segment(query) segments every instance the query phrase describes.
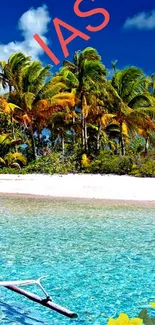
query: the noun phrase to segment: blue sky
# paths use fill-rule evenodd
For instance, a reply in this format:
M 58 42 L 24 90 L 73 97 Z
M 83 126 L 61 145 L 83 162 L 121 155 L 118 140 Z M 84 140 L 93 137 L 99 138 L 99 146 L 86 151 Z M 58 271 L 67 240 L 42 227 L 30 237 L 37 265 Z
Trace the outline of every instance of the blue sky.
M 110 14 L 111 18 L 107 27 L 101 31 L 93 33 L 86 31 L 86 26 L 90 24 L 97 27 L 102 21 L 102 15 L 96 15 L 86 18 L 81 18 L 75 15 L 73 11 L 73 7 L 75 0 L 46 0 L 46 3 L 39 0 L 28 0 L 23 2 L 20 0 L 15 0 L 9 3 L 4 0 L 1 5 L 0 34 L 0 60 L 7 59 L 12 52 L 23 51 L 30 55 L 35 59 L 40 59 L 45 64 L 52 63 L 49 57 L 45 54 L 37 43 L 33 38 L 33 34 L 37 33 L 44 38 L 45 41 L 62 63 L 64 57 L 52 22 L 56 16 L 90 36 L 90 39 L 87 41 L 77 38 L 68 45 L 70 55 L 67 59 L 71 59 L 74 51 L 90 46 L 96 48 L 102 57 L 103 62 L 107 68 L 111 69 L 111 61 L 117 59 L 119 68 L 123 68 L 130 65 L 135 65 L 143 69 L 146 74 L 152 74 L 155 70 L 155 2 L 152 0 L 132 0 L 128 1 L 118 0 L 88 0 L 84 0 L 80 6 L 81 11 L 87 11 L 91 9 L 100 7 L 106 9 Z M 69 33 L 64 33 L 64 38 L 68 37 Z M 57 65 L 54 70 L 60 68 Z

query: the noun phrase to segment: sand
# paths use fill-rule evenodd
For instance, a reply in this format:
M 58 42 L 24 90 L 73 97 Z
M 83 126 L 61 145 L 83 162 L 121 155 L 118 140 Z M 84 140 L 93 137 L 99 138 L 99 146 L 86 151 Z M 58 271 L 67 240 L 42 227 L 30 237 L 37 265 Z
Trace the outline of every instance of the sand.
M 139 201 L 150 201 L 155 202 L 155 178 L 137 178 L 129 176 L 105 175 L 76 174 L 62 175 L 40 175 L 36 174 L 20 175 L 12 175 L 6 174 L 4 175 L 0 175 L 0 194 L 9 194 L 33 195 L 44 196 L 54 198 L 58 197 L 61 198 L 72 198 L 91 199 L 114 200 Z

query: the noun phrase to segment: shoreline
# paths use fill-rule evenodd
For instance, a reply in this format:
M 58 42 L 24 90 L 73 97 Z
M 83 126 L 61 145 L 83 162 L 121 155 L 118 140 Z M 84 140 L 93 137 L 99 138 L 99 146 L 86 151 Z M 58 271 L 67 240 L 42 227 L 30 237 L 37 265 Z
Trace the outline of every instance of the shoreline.
M 78 174 L 58 175 L 48 175 L 36 174 L 18 175 L 4 174 L 0 176 L 0 196 L 15 196 L 35 198 L 41 198 L 53 200 L 74 201 L 101 202 L 107 202 L 107 204 L 112 204 L 112 202 L 116 204 L 120 203 L 124 205 L 129 204 L 136 205 L 155 206 L 155 178 L 137 178 L 129 176 L 107 175 Z
M 96 205 L 102 205 L 102 207 L 112 207 L 110 208 L 117 207 L 123 207 L 150 208 L 155 209 L 155 201 L 151 200 L 142 201 L 138 200 L 130 200 L 102 199 L 97 199 L 73 197 L 57 197 L 41 195 L 30 194 L 16 193 L 1 193 L 0 191 L 0 200 L 4 198 L 19 199 L 28 199 L 37 201 L 38 200 L 46 200 L 52 202 L 56 202 L 73 204 L 77 203 L 82 204 L 88 204 L 93 206 Z

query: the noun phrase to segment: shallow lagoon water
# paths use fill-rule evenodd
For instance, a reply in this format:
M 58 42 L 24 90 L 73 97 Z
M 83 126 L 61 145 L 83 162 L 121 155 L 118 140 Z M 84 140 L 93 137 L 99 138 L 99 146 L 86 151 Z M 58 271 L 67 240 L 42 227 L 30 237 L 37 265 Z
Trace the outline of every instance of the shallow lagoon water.
M 0 280 L 19 280 L 33 278 L 37 278 L 42 275 L 48 275 L 43 284 L 55 302 L 60 304 L 79 314 L 78 319 L 71 320 L 54 312 L 36 304 L 4 288 L 0 288 L 0 324 L 49 325 L 65 325 L 69 324 L 94 325 L 107 324 L 108 317 L 117 317 L 120 312 L 125 312 L 131 317 L 136 317 L 141 309 L 148 306 L 150 301 L 155 301 L 155 278 L 154 274 L 155 266 L 155 208 L 132 206 L 111 205 L 101 202 L 63 201 L 38 198 L 30 198 L 1 196 L 0 201 Z M 25 288 L 41 295 L 42 294 L 37 287 L 32 286 Z M 153 309 L 149 309 L 149 313 L 153 314 Z

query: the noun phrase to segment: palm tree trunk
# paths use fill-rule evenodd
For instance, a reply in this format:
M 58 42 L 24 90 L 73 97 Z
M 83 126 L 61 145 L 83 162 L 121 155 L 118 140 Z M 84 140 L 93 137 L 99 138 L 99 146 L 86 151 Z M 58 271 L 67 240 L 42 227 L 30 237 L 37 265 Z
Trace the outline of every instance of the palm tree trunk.
M 64 136 L 61 137 L 62 145 L 62 153 L 64 157 L 65 151 L 65 141 Z
M 13 115 L 11 111 L 11 115 L 10 119 L 11 121 L 12 135 L 13 140 L 16 141 L 15 131 L 14 124 Z M 12 91 L 12 87 L 10 84 L 9 86 L 9 93 L 10 95 Z M 16 144 L 14 148 L 15 152 L 19 151 L 17 150 L 17 146 Z
M 145 140 L 145 155 L 147 156 L 148 155 L 149 145 L 149 138 L 148 136 Z
M 87 122 L 85 117 L 84 119 L 84 139 L 85 143 L 84 144 L 85 148 L 85 152 L 88 153 L 88 135 Z
M 85 114 L 83 112 L 83 101 L 84 97 L 83 88 L 83 79 L 84 73 L 83 64 L 80 68 L 79 79 L 79 87 L 78 91 L 79 89 L 80 98 L 80 102 L 81 118 L 81 137 L 82 149 L 84 152 L 85 148 L 85 131 L 84 124 Z
M 85 146 L 85 119 L 83 111 L 81 114 L 81 135 L 82 147 L 84 150 Z
M 36 155 L 37 157 L 36 151 L 35 140 L 33 130 L 32 124 L 31 123 L 29 130 L 30 130 L 30 134 L 32 146 L 32 154 L 33 160 L 36 160 Z
M 86 118 L 84 113 L 82 113 L 82 128 L 81 132 L 82 138 L 82 147 L 85 153 L 86 152 L 87 154 L 88 150 L 88 138 L 87 129 L 87 125 Z
M 72 135 L 73 139 L 72 137 L 73 141 L 73 146 L 75 144 L 76 140 L 75 127 L 75 116 L 73 116 L 72 119 Z
M 125 156 L 125 145 L 123 136 L 122 123 L 121 121 L 120 123 L 120 145 L 121 151 L 120 151 L 122 156 Z
M 85 153 L 86 151 L 87 153 L 87 145 L 88 147 L 86 136 L 87 138 L 87 128 L 85 114 L 83 111 L 83 101 L 84 95 L 81 89 L 81 99 L 80 97 L 81 101 L 81 133 L 82 147 Z
M 12 137 L 14 141 L 16 141 L 15 130 L 14 126 L 14 122 L 13 117 L 11 112 L 11 119 L 10 117 L 11 123 L 12 133 Z M 14 147 L 14 151 L 17 152 L 18 151 L 17 146 L 16 144 Z
M 38 145 L 37 149 L 38 155 L 40 154 L 41 144 L 41 133 L 39 129 L 37 133 L 38 141 Z
M 9 83 L 9 92 L 11 95 L 12 89 L 12 87 Z
M 97 138 L 97 151 L 100 151 L 100 138 L 101 130 L 101 126 L 99 123 L 98 127 Z
M 87 123 L 85 113 L 83 111 L 83 103 L 84 95 L 82 91 L 81 98 L 81 103 L 82 119 L 82 139 L 83 149 L 85 153 L 88 153 L 88 134 Z

